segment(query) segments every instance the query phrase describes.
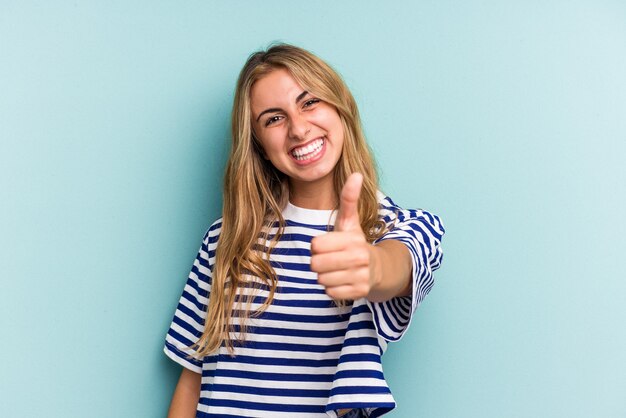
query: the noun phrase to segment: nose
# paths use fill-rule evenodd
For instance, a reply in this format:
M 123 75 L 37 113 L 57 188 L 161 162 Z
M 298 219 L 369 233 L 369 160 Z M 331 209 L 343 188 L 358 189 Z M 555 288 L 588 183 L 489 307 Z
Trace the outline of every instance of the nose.
M 290 138 L 295 140 L 302 141 L 306 140 L 307 136 L 310 131 L 311 127 L 309 121 L 303 116 L 299 114 L 295 114 L 290 117 L 289 124 L 289 129 L 288 133 Z

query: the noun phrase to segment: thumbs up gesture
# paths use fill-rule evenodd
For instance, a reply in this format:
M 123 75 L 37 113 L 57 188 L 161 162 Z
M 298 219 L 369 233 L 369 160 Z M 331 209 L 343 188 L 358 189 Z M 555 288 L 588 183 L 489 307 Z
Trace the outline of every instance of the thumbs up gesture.
M 353 300 L 368 296 L 374 284 L 372 271 L 374 246 L 367 242 L 363 230 L 361 229 L 358 211 L 358 201 L 362 186 L 363 178 L 360 173 L 353 173 L 348 178 L 341 193 L 338 213 L 336 218 L 334 231 L 314 238 L 311 244 L 311 270 L 318 273 L 318 283 L 325 286 L 327 294 L 334 299 Z

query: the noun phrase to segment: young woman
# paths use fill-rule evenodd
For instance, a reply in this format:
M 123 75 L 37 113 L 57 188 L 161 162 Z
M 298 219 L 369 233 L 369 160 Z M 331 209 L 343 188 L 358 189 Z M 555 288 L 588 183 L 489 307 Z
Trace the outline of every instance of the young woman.
M 225 175 L 223 216 L 210 226 L 189 276 L 165 342 L 164 353 L 184 367 L 170 406 L 169 417 L 378 417 L 396 407 L 382 372 L 381 357 L 389 341 L 399 340 L 408 327 L 412 313 L 433 285 L 433 271 L 439 267 L 442 257 L 440 243 L 444 230 L 439 217 L 422 210 L 403 210 L 378 190 L 375 168 L 362 131 L 356 103 L 342 79 L 327 64 L 309 52 L 283 43 L 251 55 L 238 78 L 232 114 L 232 147 Z

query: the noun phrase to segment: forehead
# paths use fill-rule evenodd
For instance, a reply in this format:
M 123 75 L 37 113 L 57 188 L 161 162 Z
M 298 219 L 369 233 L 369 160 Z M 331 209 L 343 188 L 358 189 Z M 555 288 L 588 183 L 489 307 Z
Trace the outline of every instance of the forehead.
M 250 97 L 252 110 L 259 112 L 269 107 L 281 107 L 291 102 L 295 102 L 295 98 L 304 90 L 287 70 L 280 68 L 272 71 L 255 82 L 251 88 Z

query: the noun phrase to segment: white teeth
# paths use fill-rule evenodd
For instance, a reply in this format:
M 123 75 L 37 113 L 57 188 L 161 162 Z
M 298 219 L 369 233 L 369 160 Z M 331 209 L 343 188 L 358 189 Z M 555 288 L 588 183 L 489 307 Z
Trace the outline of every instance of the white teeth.
M 291 152 L 294 157 L 298 160 L 303 161 L 301 160 L 306 160 L 311 158 L 318 154 L 321 150 L 324 143 L 324 139 L 319 139 L 306 146 L 299 148 L 295 149 Z

